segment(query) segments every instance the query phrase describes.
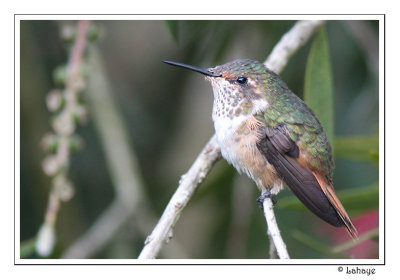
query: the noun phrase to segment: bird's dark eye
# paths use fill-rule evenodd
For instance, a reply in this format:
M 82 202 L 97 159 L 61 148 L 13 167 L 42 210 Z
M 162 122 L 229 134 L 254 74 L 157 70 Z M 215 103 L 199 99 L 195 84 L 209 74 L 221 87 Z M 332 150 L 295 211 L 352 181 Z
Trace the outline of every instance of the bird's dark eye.
M 245 77 L 242 76 L 238 77 L 236 81 L 240 84 L 242 85 L 246 84 L 248 79 Z

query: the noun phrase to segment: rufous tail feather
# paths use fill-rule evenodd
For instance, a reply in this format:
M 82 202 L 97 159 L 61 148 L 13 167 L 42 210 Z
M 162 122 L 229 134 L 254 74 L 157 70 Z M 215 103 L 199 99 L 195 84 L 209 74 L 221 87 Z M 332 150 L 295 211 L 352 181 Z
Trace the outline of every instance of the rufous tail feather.
M 314 175 L 326 196 L 339 215 L 350 236 L 354 239 L 358 239 L 358 233 L 350 218 L 342 204 L 336 194 L 332 186 L 326 182 L 326 180 L 321 176 L 313 172 Z

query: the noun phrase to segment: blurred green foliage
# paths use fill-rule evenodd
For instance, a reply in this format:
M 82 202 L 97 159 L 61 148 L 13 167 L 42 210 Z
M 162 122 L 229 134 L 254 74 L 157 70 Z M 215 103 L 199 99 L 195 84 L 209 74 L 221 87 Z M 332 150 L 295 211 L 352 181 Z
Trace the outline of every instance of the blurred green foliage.
M 306 67 L 304 91 L 304 100 L 317 116 L 327 134 L 329 141 L 332 141 L 334 136 L 334 99 L 333 78 L 330 60 L 329 45 L 325 28 L 321 27 L 317 33 L 311 48 Z
M 356 160 L 369 161 L 379 165 L 379 140 L 378 136 L 356 136 L 354 137 L 336 137 L 334 141 L 334 147 L 338 150 L 335 150 L 335 155 L 339 157 Z
M 285 32 L 293 25 L 295 21 L 101 21 L 96 23 L 104 31 L 98 46 L 102 54 L 113 93 L 122 115 L 129 125 L 127 132 L 136 151 L 148 198 L 145 202 L 159 217 L 176 188 L 180 177 L 186 171 L 213 132 L 211 117 L 212 95 L 210 86 L 199 76 L 188 71 L 179 71 L 161 64 L 161 60 L 170 59 L 204 67 L 212 66 L 239 58 L 249 58 L 263 61 Z M 349 213 L 355 218 L 372 209 L 378 209 L 379 152 L 377 131 L 379 126 L 378 66 L 368 59 L 372 56 L 367 52 L 378 46 L 378 21 L 355 22 L 363 25 L 372 35 L 368 48 L 356 38 L 347 21 L 329 21 L 321 31 L 292 57 L 281 76 L 293 91 L 306 101 L 316 112 L 333 141 L 336 164 L 334 179 L 336 190 Z M 22 244 L 35 236 L 42 222 L 48 197 L 50 182 L 41 169 L 41 162 L 44 156 L 39 144 L 42 137 L 49 130 L 50 114 L 45 107 L 46 94 L 58 84 L 51 79 L 58 66 L 66 63 L 67 47 L 59 36 L 59 28 L 65 22 L 49 21 L 22 21 L 21 26 L 21 195 L 20 235 Z M 251 183 L 243 188 L 251 188 L 249 203 L 234 203 L 235 183 L 238 175 L 235 170 L 224 161 L 219 161 L 185 210 L 175 228 L 175 233 L 171 243 L 177 242 L 189 258 L 268 258 L 268 242 L 264 217 L 258 209 L 256 187 Z M 71 158 L 70 177 L 76 187 L 74 199 L 62 206 L 57 225 L 57 257 L 88 229 L 112 200 L 114 192 L 100 140 L 90 121 L 87 126 L 79 128 L 77 132 L 85 142 L 84 149 Z M 292 258 L 324 258 L 333 257 L 301 242 L 291 233 L 296 229 L 309 239 L 315 238 L 328 247 L 335 243 L 333 234 L 321 235 L 319 229 L 325 225 L 308 211 L 297 211 L 304 208 L 287 189 L 278 194 L 275 214 Z M 134 258 L 139 254 L 146 236 L 139 235 L 132 219 L 95 258 Z M 232 247 L 240 246 L 230 241 L 234 230 L 241 239 L 242 251 L 233 253 Z M 237 206 L 240 212 L 247 211 L 250 218 L 239 224 L 234 210 Z M 33 257 L 31 243 L 21 251 L 21 256 Z M 169 244 L 162 251 L 169 250 Z
M 173 20 L 167 20 L 166 23 L 168 29 L 171 35 L 176 42 L 178 42 L 179 26 L 179 21 Z

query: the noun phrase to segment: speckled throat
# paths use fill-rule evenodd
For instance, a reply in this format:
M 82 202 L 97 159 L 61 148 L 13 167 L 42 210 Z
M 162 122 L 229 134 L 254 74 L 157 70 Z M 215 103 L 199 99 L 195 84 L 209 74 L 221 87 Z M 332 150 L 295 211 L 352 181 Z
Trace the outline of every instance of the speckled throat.
M 238 88 L 233 86 L 227 81 L 221 78 L 218 79 L 214 78 L 210 78 L 213 89 L 214 96 L 213 113 L 213 119 L 221 117 L 225 117 L 231 119 L 240 115 L 250 115 L 254 107 L 253 99 L 245 98 L 245 94 Z

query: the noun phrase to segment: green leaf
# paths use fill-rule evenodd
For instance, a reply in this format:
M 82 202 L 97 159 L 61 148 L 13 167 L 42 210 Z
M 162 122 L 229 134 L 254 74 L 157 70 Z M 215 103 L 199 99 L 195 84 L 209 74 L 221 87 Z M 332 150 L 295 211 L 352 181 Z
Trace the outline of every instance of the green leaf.
M 372 137 L 368 136 L 358 136 L 356 137 L 336 137 L 334 141 L 334 153 L 336 157 L 340 157 L 344 158 L 360 160 L 367 161 L 371 161 L 378 165 L 379 163 L 379 139 L 377 135 Z
M 178 42 L 179 36 L 179 21 L 173 20 L 167 20 L 166 23 L 168 29 L 175 42 Z
M 363 234 L 356 240 L 352 240 L 348 241 L 336 246 L 331 247 L 317 240 L 313 237 L 306 234 L 300 231 L 296 230 L 292 232 L 292 237 L 298 241 L 317 251 L 330 257 L 337 258 L 348 258 L 348 256 L 344 254 L 345 251 L 357 246 L 363 242 L 367 240 L 374 240 L 379 237 L 379 229 L 375 228 Z
M 371 209 L 377 209 L 379 206 L 379 191 L 378 182 L 369 186 L 360 188 L 350 189 L 341 192 L 337 194 L 342 203 L 347 210 L 352 213 L 359 213 L 364 212 Z M 278 200 L 277 207 L 298 210 L 307 210 L 306 208 L 296 197 L 292 196 L 293 197 L 286 197 Z
M 327 35 L 324 26 L 319 31 L 313 42 L 307 62 L 306 68 L 304 92 L 304 100 L 313 111 L 321 122 L 324 129 L 327 134 L 329 140 L 332 141 L 334 134 L 334 100 L 333 79 Z
M 351 240 L 331 248 L 331 251 L 334 253 L 341 253 L 358 245 L 363 242 L 367 240 L 377 240 L 375 239 L 379 238 L 379 228 L 375 228 L 363 234 L 356 240 Z

